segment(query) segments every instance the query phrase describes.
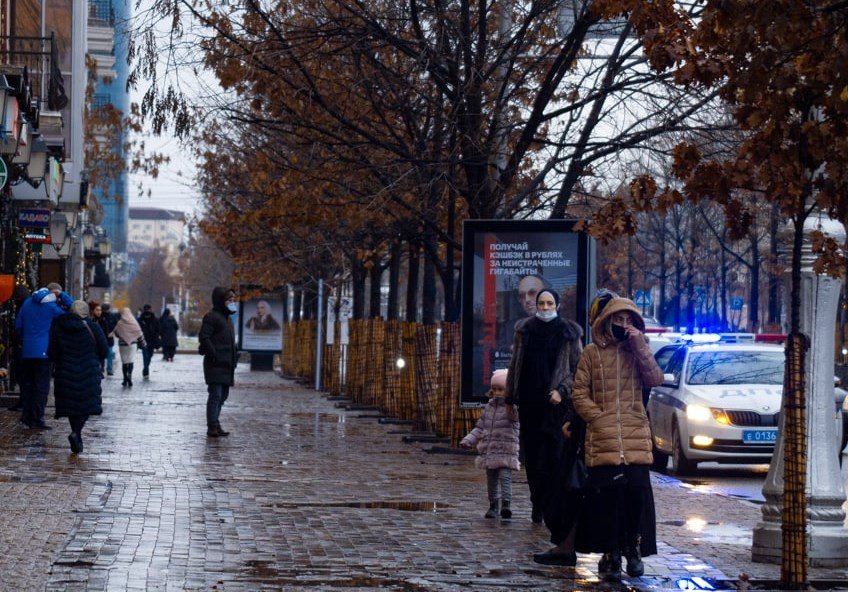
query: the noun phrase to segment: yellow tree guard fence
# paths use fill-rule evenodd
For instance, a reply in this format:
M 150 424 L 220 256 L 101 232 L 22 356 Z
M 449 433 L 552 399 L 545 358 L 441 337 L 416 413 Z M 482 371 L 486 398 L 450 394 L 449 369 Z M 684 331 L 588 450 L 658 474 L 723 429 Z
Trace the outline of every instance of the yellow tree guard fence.
M 433 325 L 378 319 L 349 320 L 347 345 L 341 343 L 340 323 L 335 324 L 333 345 L 323 345 L 321 374 L 323 389 L 333 395 L 346 395 L 356 404 L 374 407 L 390 417 L 413 422 L 415 428 L 449 438 L 453 446 L 473 428 L 480 414 L 481 409 L 462 409 L 459 404 L 461 365 L 460 328 L 458 322 Z M 314 378 L 315 320 L 286 324 L 282 365 L 284 374 L 306 379 Z

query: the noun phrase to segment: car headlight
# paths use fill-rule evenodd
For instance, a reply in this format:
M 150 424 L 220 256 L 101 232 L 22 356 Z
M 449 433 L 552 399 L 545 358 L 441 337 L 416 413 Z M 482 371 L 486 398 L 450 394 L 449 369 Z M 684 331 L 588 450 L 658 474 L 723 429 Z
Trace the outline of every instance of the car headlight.
M 712 414 L 717 423 L 724 425 L 730 425 L 731 422 L 729 417 L 725 411 L 720 409 L 712 409 Z
M 687 405 L 686 410 L 687 419 L 695 421 L 708 421 L 713 415 L 711 409 L 705 406 L 699 405 Z

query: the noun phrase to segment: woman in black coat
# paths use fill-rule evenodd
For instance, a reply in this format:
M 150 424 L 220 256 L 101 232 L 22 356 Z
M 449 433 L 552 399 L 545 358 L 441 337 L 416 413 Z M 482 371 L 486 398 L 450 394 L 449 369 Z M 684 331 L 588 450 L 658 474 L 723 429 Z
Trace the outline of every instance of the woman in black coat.
M 166 308 L 159 320 L 160 330 L 161 345 L 163 352 L 163 360 L 172 362 L 178 345 L 177 335 L 179 328 L 178 324 L 175 318 L 171 315 L 170 310 Z
M 212 437 L 228 436 L 229 432 L 222 430 L 219 418 L 221 409 L 228 396 L 230 386 L 234 385 L 234 375 L 238 354 L 235 344 L 234 328 L 229 316 L 238 311 L 235 293 L 231 288 L 215 287 L 212 293 L 213 309 L 204 316 L 199 334 L 199 353 L 204 356 L 203 364 L 205 381 L 208 386 L 208 396 L 206 409 L 207 425 L 207 436 Z
M 69 312 L 57 317 L 51 325 L 48 349 L 48 355 L 54 365 L 55 418 L 68 417 L 72 433 L 68 437 L 73 454 L 83 452 L 81 432 L 89 416 L 102 414 L 102 364 L 107 355 L 108 346 L 105 335 L 99 326 L 89 319 L 89 307 L 86 302 L 79 300 L 73 303 Z

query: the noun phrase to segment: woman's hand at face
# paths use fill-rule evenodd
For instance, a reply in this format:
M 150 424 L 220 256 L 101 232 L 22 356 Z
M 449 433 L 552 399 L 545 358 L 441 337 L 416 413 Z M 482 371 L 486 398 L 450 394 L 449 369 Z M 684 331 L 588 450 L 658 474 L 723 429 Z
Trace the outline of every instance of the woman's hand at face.
M 555 405 L 559 404 L 562 402 L 562 398 L 560 394 L 557 390 L 553 390 L 549 392 L 550 402 Z
M 565 438 L 569 438 L 572 436 L 572 432 L 570 429 L 570 421 L 566 421 L 563 425 L 561 429 L 562 433 Z

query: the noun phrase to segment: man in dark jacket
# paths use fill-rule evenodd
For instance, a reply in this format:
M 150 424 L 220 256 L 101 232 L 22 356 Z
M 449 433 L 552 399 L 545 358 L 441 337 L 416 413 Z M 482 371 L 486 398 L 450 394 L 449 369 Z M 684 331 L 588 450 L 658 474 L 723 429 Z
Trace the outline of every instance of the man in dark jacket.
M 65 313 L 65 309 L 73 305 L 73 298 L 62 290 L 58 283 L 51 283 L 36 291 L 29 299 L 25 300 L 16 318 L 16 330 L 22 341 L 20 386 L 23 403 L 22 422 L 30 428 L 45 430 L 51 428 L 45 424 L 44 414 L 50 388 L 52 365 L 48 355 L 49 332 L 53 320 Z
M 142 374 L 145 379 L 149 378 L 149 367 L 155 350 L 160 347 L 160 329 L 159 322 L 156 316 L 153 312 L 150 304 L 145 304 L 142 313 L 138 318 L 138 322 L 142 330 L 146 342 L 146 346 L 141 348 L 143 356 L 143 369 Z
M 238 352 L 236 351 L 234 328 L 229 316 L 238 311 L 235 293 L 231 288 L 215 287 L 212 293 L 213 309 L 204 316 L 199 334 L 199 351 L 204 357 L 203 365 L 205 382 L 208 386 L 208 396 L 206 408 L 207 436 L 212 437 L 229 436 L 229 432 L 222 430 L 219 419 L 221 408 L 228 397 L 229 389 L 234 383 L 234 373 L 237 363 Z

